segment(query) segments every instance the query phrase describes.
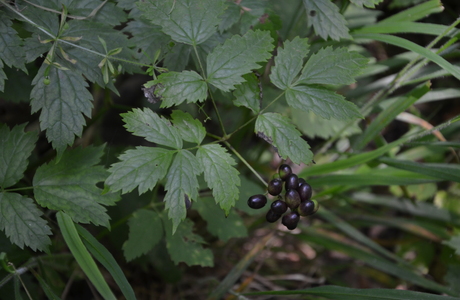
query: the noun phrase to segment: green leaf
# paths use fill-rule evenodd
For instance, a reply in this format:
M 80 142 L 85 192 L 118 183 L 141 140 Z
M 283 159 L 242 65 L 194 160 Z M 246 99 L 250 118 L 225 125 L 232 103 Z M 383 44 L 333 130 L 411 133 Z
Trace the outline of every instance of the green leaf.
M 239 172 L 233 167 L 236 163 L 223 147 L 217 144 L 211 144 L 200 147 L 197 152 L 197 157 L 204 171 L 205 180 L 212 191 L 215 200 L 225 212 L 227 216 L 232 208 L 239 197 L 239 191 L 238 187 L 240 184 Z
M 216 87 L 226 92 L 233 89 L 235 85 L 244 82 L 243 75 L 254 69 L 258 69 L 260 65 L 256 63 L 265 61 L 271 57 L 271 52 L 273 49 L 273 40 L 270 36 L 270 33 L 266 31 L 248 31 L 245 35 L 241 36 L 235 35 L 231 38 L 226 40 L 223 45 L 217 46 L 207 57 L 207 81 Z
M 109 186 L 111 191 L 117 191 L 122 190 L 123 194 L 127 193 L 138 187 L 139 194 L 142 194 L 154 188 L 158 181 L 164 178 L 171 163 L 174 151 L 156 147 L 144 147 L 140 146 L 135 149 L 129 150 L 119 156 L 120 161 L 112 165 L 109 170 L 110 176 L 106 179 L 105 184 Z
M 302 68 L 304 58 L 307 56 L 309 49 L 308 39 L 296 37 L 292 41 L 288 41 L 288 40 L 284 42 L 284 48 L 279 47 L 277 51 L 278 53 L 274 60 L 275 64 L 271 71 L 270 78 L 271 82 L 280 89 L 284 90 L 291 86 L 292 82 L 297 76 Z
M 444 8 L 440 0 L 430 0 L 432 1 L 427 1 L 416 6 L 408 8 L 385 19 L 379 22 L 381 23 L 384 22 L 390 23 L 402 21 L 416 21 L 425 18 L 433 13 L 437 13 L 442 12 Z
M 339 40 L 342 38 L 349 39 L 348 28 L 344 17 L 340 13 L 338 7 L 329 0 L 303 0 L 304 5 L 308 15 L 307 19 L 309 26 L 313 25 L 315 32 L 325 40 L 329 37 L 334 40 Z
M 194 71 L 185 71 L 181 72 L 170 72 L 161 74 L 153 83 L 160 86 L 155 90 L 155 94 L 162 97 L 161 107 L 170 107 L 174 105 L 178 105 L 186 101 L 189 103 L 203 102 L 207 97 L 207 91 L 208 91 L 206 83 L 200 75 Z
M 123 245 L 123 249 L 124 255 L 127 261 L 131 261 L 135 258 L 147 253 L 160 241 L 163 236 L 163 226 L 160 215 L 158 213 L 145 209 L 138 209 L 128 221 L 129 229 L 129 238 Z
M 173 225 L 172 230 L 172 235 L 175 232 L 180 222 L 186 218 L 186 209 L 184 196 L 187 195 L 190 200 L 198 198 L 198 189 L 199 185 L 197 177 L 202 171 L 201 167 L 196 157 L 189 150 L 180 150 L 176 155 L 166 177 L 165 189 L 167 192 L 164 199 L 166 209 L 168 209 L 168 216 L 172 221 Z
M 50 162 L 39 167 L 36 172 L 33 181 L 35 199 L 41 206 L 56 210 L 62 210 L 72 217 L 75 222 L 88 223 L 90 222 L 97 225 L 109 226 L 109 218 L 103 205 L 114 205 L 119 200 L 119 196 L 115 194 L 108 194 L 102 195 L 102 190 L 96 186 L 97 183 L 105 180 L 108 174 L 103 166 L 96 166 L 103 154 L 103 146 L 98 147 L 76 148 L 65 152 L 58 163 L 55 159 Z
M 225 6 L 223 0 L 176 0 L 154 1 L 150 0 L 147 2 L 138 3 L 138 8 L 145 13 L 143 15 L 153 23 L 162 27 L 163 32 L 171 36 L 172 39 L 178 42 L 193 45 L 201 44 L 213 35 L 217 31 L 217 27 L 221 22 L 220 17 L 224 12 Z
M 178 130 L 183 140 L 195 143 L 200 144 L 204 138 L 206 134 L 206 130 L 202 124 L 199 120 L 193 118 L 189 113 L 183 112 L 179 110 L 174 110 L 171 115 L 172 121 L 174 125 Z
M 92 102 L 92 96 L 87 89 L 88 84 L 85 81 L 82 76 L 75 72 L 62 70 L 52 67 L 50 68 L 49 75 L 50 84 L 45 86 L 44 79 L 44 73 L 47 65 L 43 64 L 39 72 L 33 81 L 34 87 L 31 92 L 31 112 L 34 113 L 42 110 L 39 117 L 41 130 L 46 130 L 46 136 L 60 156 L 68 145 L 72 145 L 76 136 L 81 136 L 83 127 L 86 123 L 83 115 L 91 118 Z
M 38 250 L 43 251 L 47 251 L 51 241 L 49 237 L 52 233 L 46 221 L 40 217 L 43 213 L 38 209 L 33 200 L 24 196 L 14 193 L 10 193 L 0 192 L 0 229 L 5 231 L 6 236 L 9 237 L 11 242 L 23 249 L 25 245 L 29 247 L 34 251 Z
M 23 176 L 28 164 L 28 159 L 35 147 L 35 144 L 38 139 L 37 133 L 33 131 L 25 133 L 24 130 L 26 124 L 15 126 L 11 131 L 6 125 L 0 126 L 0 161 L 2 161 L 2 166 L 0 169 L 0 187 L 5 188 L 9 187 L 17 183 Z
M 195 265 L 199 265 L 203 267 L 213 267 L 213 252 L 209 249 L 204 249 L 201 244 L 205 243 L 202 237 L 193 233 L 193 223 L 191 220 L 187 219 L 178 226 L 176 231 L 173 235 L 173 225 L 171 221 L 163 217 L 163 221 L 166 233 L 166 240 L 167 248 L 172 260 L 176 264 L 183 262 L 189 266 Z
M 350 52 L 345 48 L 333 49 L 331 46 L 320 50 L 309 58 L 302 71 L 302 74 L 295 84 L 318 84 L 341 85 L 347 85 L 355 82 L 354 78 L 362 71 L 367 64 L 368 59 L 356 52 Z
M 228 29 L 236 23 L 238 22 L 241 16 L 241 7 L 233 2 L 227 2 L 227 8 L 226 8 L 222 17 L 222 21 L 220 23 L 218 27 L 219 31 L 221 34 L 226 30 Z
M 317 115 L 326 119 L 334 118 L 340 120 L 344 120 L 358 118 L 362 118 L 358 108 L 354 103 L 348 101 L 342 96 L 328 89 L 318 86 L 311 86 L 299 85 L 286 89 L 286 99 L 288 104 L 292 107 L 307 112 L 311 110 Z
M 251 109 L 255 113 L 259 113 L 261 104 L 260 101 L 260 88 L 258 80 L 254 73 L 244 74 L 243 77 L 246 81 L 236 86 L 236 88 L 233 92 L 233 96 L 237 98 L 232 101 L 237 106 L 243 106 Z
M 364 6 L 370 8 L 375 8 L 375 4 L 376 5 L 382 2 L 384 0 L 350 0 L 350 2 L 362 8 Z
M 447 245 L 453 249 L 454 249 L 456 254 L 459 255 L 460 255 L 460 234 L 459 234 L 452 236 L 449 241 L 443 241 L 443 244 Z
M 177 72 L 183 71 L 186 67 L 189 61 L 190 54 L 193 49 L 193 47 L 189 45 L 180 43 L 177 43 L 166 53 L 164 61 L 164 66 L 171 71 L 179 71 Z
M 161 117 L 150 109 L 145 107 L 144 110 L 138 109 L 133 109 L 133 111 L 121 114 L 126 125 L 127 130 L 133 133 L 134 135 L 144 137 L 147 141 L 178 149 L 182 149 L 182 141 L 178 130 L 172 126 L 171 122 Z
M 58 297 L 53 290 L 43 278 L 37 273 L 33 271 L 32 272 L 33 274 L 38 281 L 42 290 L 43 290 L 46 296 L 49 300 L 60 300 L 62 299 Z
M 299 164 L 302 162 L 308 164 L 312 161 L 313 155 L 307 142 L 301 138 L 301 134 L 290 122 L 288 118 L 276 113 L 266 113 L 259 116 L 256 121 L 255 128 L 255 132 L 257 133 L 269 143 L 273 145 L 277 150 L 279 155 L 284 159 L 290 158 L 295 164 Z

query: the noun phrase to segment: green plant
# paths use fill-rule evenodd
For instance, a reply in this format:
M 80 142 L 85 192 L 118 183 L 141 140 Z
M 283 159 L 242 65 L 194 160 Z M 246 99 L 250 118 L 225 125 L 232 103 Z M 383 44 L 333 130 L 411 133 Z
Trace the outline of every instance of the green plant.
M 302 196 L 287 195 L 287 201 L 295 210 L 303 198 L 299 213 L 309 216 L 321 203 L 321 209 L 306 222 L 295 211 L 284 215 L 281 222 L 294 231 L 287 236 L 279 229 L 256 239 L 249 252 L 240 251 L 233 268 L 227 268 L 225 278 L 218 284 L 209 282 L 195 298 L 219 299 L 229 292 L 245 298 L 243 290 L 233 290 L 233 286 L 265 247 L 280 252 L 270 241 L 290 238 L 294 245 L 313 247 L 320 257 L 336 250 L 362 263 L 355 271 L 350 259 L 321 269 L 315 274 L 328 280 L 325 286 L 303 290 L 285 292 L 265 291 L 258 295 L 305 294 L 331 299 L 458 299 L 459 252 L 459 204 L 458 113 L 441 118 L 420 106 L 458 97 L 460 93 L 454 86 L 460 75 L 457 64 L 459 19 L 453 20 L 443 13 L 443 25 L 418 21 L 444 11 L 440 1 L 403 1 L 404 9 L 377 20 L 379 0 L 294 0 L 288 7 L 275 1 L 174 0 L 142 1 L 37 1 L 0 2 L 1 97 L 10 103 L 31 102 L 22 122 L 4 121 L 0 128 L 0 227 L 6 236 L 0 236 L 0 259 L 3 265 L 0 299 L 22 298 L 66 298 L 74 278 L 86 276 L 103 299 L 137 299 L 139 287 L 123 271 L 138 265 L 152 266 L 165 282 L 177 281 L 186 266 L 210 267 L 227 256 L 213 256 L 233 246 L 219 244 L 269 226 L 282 216 L 270 209 L 268 214 L 246 208 L 251 195 L 263 195 L 249 201 L 257 209 L 267 188 L 279 195 L 270 179 L 281 164 L 279 175 L 291 188 L 299 185 L 297 176 L 309 179 Z M 349 285 L 340 273 L 343 264 L 353 275 L 385 289 L 358 290 L 334 285 Z M 132 74 L 145 74 L 134 90 L 142 89 L 146 98 L 135 103 L 123 91 L 125 82 L 138 77 Z M 374 59 L 371 41 L 378 51 L 386 51 L 382 42 L 407 51 Z M 399 35 L 403 32 L 435 37 L 426 47 Z M 396 241 L 386 248 L 376 232 L 383 227 Z M 420 292 L 393 289 L 402 283 Z M 112 133 L 121 121 L 125 129 Z M 401 129 L 394 125 L 398 121 L 408 125 Z M 60 254 L 66 245 L 72 254 Z M 320 265 L 307 261 L 313 271 Z M 108 284 L 108 273 L 116 284 Z M 287 266 L 280 272 L 291 273 Z

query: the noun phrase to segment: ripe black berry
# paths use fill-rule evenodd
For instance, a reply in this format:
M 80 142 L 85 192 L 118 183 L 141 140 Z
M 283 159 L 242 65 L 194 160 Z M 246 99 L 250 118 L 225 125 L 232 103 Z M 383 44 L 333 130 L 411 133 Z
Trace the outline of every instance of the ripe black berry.
M 293 190 L 297 189 L 299 185 L 298 178 L 299 177 L 295 174 L 291 174 L 286 178 L 285 182 L 285 186 L 286 190 L 292 189 Z
M 265 206 L 267 202 L 267 200 L 266 196 L 261 194 L 251 196 L 248 200 L 248 206 L 254 209 L 259 209 Z
M 300 205 L 301 201 L 300 197 L 297 191 L 295 190 L 287 190 L 287 191 L 285 195 L 285 201 L 288 207 L 292 209 L 294 209 L 298 207 Z
M 272 202 L 271 207 L 271 209 L 274 213 L 282 215 L 283 214 L 287 211 L 288 206 L 287 205 L 284 201 L 280 200 L 275 200 L 277 201 Z
M 300 217 L 296 212 L 291 212 L 289 213 L 284 215 L 282 219 L 282 224 L 286 226 L 289 230 L 292 230 L 296 228 L 299 221 Z
M 289 176 L 292 172 L 292 170 L 290 166 L 286 164 L 281 164 L 279 168 L 279 175 L 280 177 L 283 181 L 286 180 L 287 176 Z
M 306 183 L 305 179 L 301 178 L 298 178 L 299 186 L 299 188 L 302 183 Z
M 270 211 L 269 209 L 266 215 L 266 220 L 271 223 L 273 223 L 277 221 L 281 216 L 281 214 L 279 214 L 275 213 L 271 208 Z
M 184 195 L 184 199 L 185 205 L 187 210 L 191 208 L 192 204 L 189 198 L 185 193 Z
M 283 186 L 282 180 L 278 178 L 277 178 L 270 181 L 267 188 L 268 192 L 269 193 L 274 196 L 276 196 L 280 194 L 282 192 Z
M 306 201 L 310 199 L 312 195 L 312 190 L 311 186 L 307 183 L 304 183 L 298 186 L 297 190 L 301 199 L 301 201 Z

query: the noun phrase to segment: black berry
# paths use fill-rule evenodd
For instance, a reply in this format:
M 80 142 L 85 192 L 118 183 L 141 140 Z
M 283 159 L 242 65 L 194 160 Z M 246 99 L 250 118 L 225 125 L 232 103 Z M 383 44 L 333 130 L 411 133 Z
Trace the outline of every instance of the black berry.
M 299 188 L 301 184 L 306 183 L 305 179 L 301 178 L 298 178 L 299 186 Z
M 297 191 L 295 190 L 287 190 L 286 194 L 285 195 L 285 201 L 288 207 L 292 209 L 295 209 L 300 205 L 301 201 L 300 197 Z
M 269 182 L 267 190 L 268 190 L 268 193 L 274 196 L 275 196 L 279 195 L 282 191 L 283 187 L 283 183 L 281 179 L 277 178 L 278 179 L 274 179 Z
M 189 198 L 185 193 L 184 195 L 184 199 L 185 205 L 187 210 L 191 208 L 192 204 Z
M 307 183 L 304 183 L 298 186 L 297 190 L 301 199 L 301 201 L 306 201 L 310 199 L 312 195 L 312 190 L 311 186 Z
M 279 168 L 279 172 L 278 172 L 280 177 L 283 181 L 286 180 L 287 176 L 290 176 L 288 175 L 292 174 L 292 170 L 290 166 L 286 164 L 281 164 Z
M 265 206 L 267 202 L 267 200 L 266 196 L 261 194 L 251 196 L 248 200 L 248 206 L 254 209 L 259 209 Z
M 282 219 L 282 224 L 286 226 L 289 230 L 292 230 L 296 228 L 299 221 L 300 217 L 296 212 L 291 212 L 289 213 L 284 215 Z
M 266 215 L 266 220 L 271 223 L 273 223 L 277 221 L 281 216 L 281 214 L 279 214 L 275 213 L 271 208 L 270 211 L 269 209 Z
M 287 205 L 284 201 L 280 200 L 275 200 L 277 201 L 272 202 L 271 207 L 271 209 L 274 213 L 282 215 L 283 214 L 287 211 L 288 206 Z
M 285 182 L 285 186 L 286 190 L 292 189 L 293 190 L 297 189 L 299 185 L 298 176 L 295 174 L 291 174 L 286 178 Z

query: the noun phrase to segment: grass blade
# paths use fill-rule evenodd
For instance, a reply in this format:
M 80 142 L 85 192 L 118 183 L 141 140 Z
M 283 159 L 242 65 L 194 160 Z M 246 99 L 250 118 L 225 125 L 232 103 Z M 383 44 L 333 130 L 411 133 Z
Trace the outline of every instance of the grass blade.
M 390 23 L 404 21 L 415 21 L 426 17 L 434 13 L 438 13 L 443 11 L 444 9 L 440 0 L 431 0 L 413 7 L 409 8 L 383 20 L 379 23 Z
M 366 26 L 355 31 L 355 33 L 382 33 L 386 34 L 405 33 L 414 33 L 434 35 L 437 36 L 443 34 L 448 28 L 448 26 L 436 24 L 420 23 L 414 22 L 410 22 L 406 21 L 394 22 L 380 22 L 376 24 Z M 458 31 L 454 29 L 447 35 L 453 37 Z

